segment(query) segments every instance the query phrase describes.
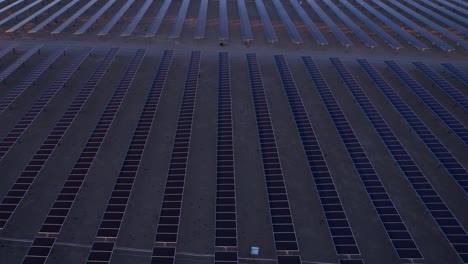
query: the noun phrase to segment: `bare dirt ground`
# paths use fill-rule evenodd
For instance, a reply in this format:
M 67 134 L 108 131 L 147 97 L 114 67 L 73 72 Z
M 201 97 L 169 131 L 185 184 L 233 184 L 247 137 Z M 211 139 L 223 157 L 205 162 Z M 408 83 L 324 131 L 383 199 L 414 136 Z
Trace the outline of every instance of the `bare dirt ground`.
M 397 53 L 336 0 L 335 4 L 378 43 L 378 47 L 370 49 L 321 1 L 321 7 L 355 44 L 345 49 L 305 0 L 301 5 L 330 43 L 319 47 L 289 1 L 281 1 L 305 43 L 297 45 L 291 42 L 288 33 L 272 3 L 263 1 L 279 39 L 278 43 L 268 43 L 254 0 L 245 0 L 254 40 L 247 44 L 242 41 L 239 14 L 235 0 L 228 0 L 229 39 L 221 45 L 218 41 L 218 1 L 209 1 L 204 40 L 194 40 L 200 0 L 191 0 L 179 39 L 169 39 L 182 1 L 173 0 L 155 37 L 146 38 L 145 34 L 162 4 L 163 0 L 154 0 L 131 36 L 121 37 L 121 33 L 145 1 L 135 1 L 106 36 L 96 35 L 127 0 L 118 0 L 82 36 L 73 33 L 106 3 L 100 0 L 58 35 L 51 32 L 82 7 L 87 1 L 81 1 L 36 33 L 27 32 L 69 2 L 63 1 L 13 33 L 4 32 L 52 1 L 47 0 L 0 26 L 0 50 L 14 43 L 16 48 L 0 59 L 0 73 L 35 44 L 44 44 L 43 48 L 0 83 L 0 101 L 19 84 L 32 70 L 59 46 L 68 46 L 66 55 L 60 57 L 0 117 L 0 139 L 4 138 L 71 60 L 85 47 L 93 47 L 91 54 L 40 114 L 0 163 L 0 198 L 4 197 L 68 106 L 92 74 L 97 64 L 111 47 L 121 47 L 120 52 L 76 118 L 4 229 L 0 229 L 0 263 L 20 263 L 86 143 L 136 50 L 145 47 L 147 52 L 142 64 L 108 133 L 50 255 L 47 263 L 84 263 L 87 257 L 155 74 L 164 49 L 175 49 L 175 54 L 153 123 L 151 131 L 112 259 L 112 263 L 149 263 L 172 149 L 182 95 L 191 51 L 202 50 L 202 55 L 190 150 L 177 247 L 176 264 L 212 263 L 214 254 L 216 175 L 217 91 L 218 53 L 226 50 L 230 55 L 236 184 L 238 248 L 240 263 L 276 263 L 276 256 L 251 91 L 245 55 L 254 52 L 258 56 L 282 165 L 302 260 L 306 263 L 339 263 L 295 124 L 273 57 L 276 53 L 285 55 L 339 193 L 364 260 L 368 263 L 403 263 L 396 253 L 336 130 L 301 60 L 301 56 L 309 55 L 315 60 L 344 112 L 424 258 L 424 263 L 463 263 L 427 210 L 329 61 L 330 56 L 342 59 L 400 141 L 464 228 L 468 230 L 468 197 L 419 138 L 357 63 L 356 59 L 364 58 L 371 62 L 402 98 L 464 167 L 468 168 L 467 146 L 416 96 L 382 62 L 390 59 L 397 62 L 464 125 L 468 126 L 467 112 L 414 66 L 412 62 L 421 61 L 432 68 L 466 96 L 468 87 L 442 68 L 440 62 L 450 62 L 468 73 L 468 51 L 445 37 L 440 38 L 457 48 L 448 54 L 408 29 L 431 49 L 421 52 L 376 19 L 371 19 L 405 47 Z M 32 1 L 27 2 L 0 14 L 0 20 L 21 9 Z M 260 246 L 260 253 L 256 260 L 250 260 L 250 246 Z M 433 20 L 464 39 L 464 34 Z M 399 25 L 407 27 L 384 11 L 379 10 Z M 363 8 L 357 8 L 367 17 L 374 17 Z M 466 12 L 454 11 L 468 19 Z M 10 4 L 6 1 L 0 4 L 0 9 Z M 413 19 L 419 26 L 428 27 Z

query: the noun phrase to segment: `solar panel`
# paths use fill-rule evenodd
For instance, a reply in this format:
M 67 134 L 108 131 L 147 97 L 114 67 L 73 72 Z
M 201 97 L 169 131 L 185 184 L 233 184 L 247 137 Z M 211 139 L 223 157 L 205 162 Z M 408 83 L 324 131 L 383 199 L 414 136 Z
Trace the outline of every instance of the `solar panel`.
M 171 33 L 169 37 L 172 38 L 178 38 L 180 35 L 183 24 L 184 23 L 187 11 L 190 1 L 191 0 L 183 0 L 183 1 L 179 9 L 179 12 L 177 16 L 176 21 L 174 25 Z
M 13 72 L 26 61 L 37 51 L 44 45 L 36 45 L 31 48 L 19 58 L 16 61 L 9 65 L 6 69 L 1 72 L 0 73 L 0 82 L 3 81 Z
M 1 9 L 0 10 L 0 14 L 13 7 L 25 1 L 26 0 L 17 0 L 17 1 L 10 4 L 6 6 Z
M 307 0 L 308 3 L 321 19 L 330 29 L 340 42 L 343 46 L 347 47 L 352 45 L 352 41 L 340 30 L 337 26 L 328 16 L 317 4 L 315 1 L 311 0 Z
M 93 246 L 88 257 L 88 263 L 94 259 L 102 250 L 93 248 L 103 242 L 96 239 L 104 239 L 117 238 L 119 233 L 124 216 L 133 187 L 150 133 L 153 122 L 153 119 L 158 107 L 160 96 L 162 92 L 172 60 L 174 51 L 170 50 L 166 50 L 163 55 L 142 111 L 136 127 L 134 131 L 130 145 L 128 149 L 107 205 L 99 226 Z M 109 248 L 108 253 L 102 261 L 109 262 L 113 251 L 113 241 L 112 248 Z
M 255 0 L 256 7 L 261 20 L 265 31 L 266 37 L 268 42 L 277 42 L 278 40 L 277 36 L 272 25 L 269 17 L 262 0 Z
M 7 32 L 13 32 L 15 31 L 27 23 L 43 13 L 53 6 L 61 1 L 62 0 L 55 0 L 44 7 L 19 23 L 6 31 Z
M 134 0 L 128 0 L 112 18 L 99 32 L 98 35 L 106 35 L 118 21 L 128 9 L 134 2 Z
M 237 227 L 236 204 L 235 174 L 234 165 L 233 136 L 232 108 L 231 87 L 230 61 L 228 52 L 220 52 L 218 59 L 218 120 L 217 143 L 217 163 L 216 186 L 215 241 L 215 263 L 237 263 Z M 227 147 L 230 150 L 222 150 Z M 224 251 L 228 248 L 228 252 Z
M 84 24 L 73 34 L 81 34 L 85 33 L 90 26 L 95 23 L 100 16 L 108 9 L 109 9 L 116 0 L 108 0 L 105 4 L 105 5 L 100 8 L 93 16 L 86 20 L 85 24 Z
M 7 17 L 1 20 L 0 21 L 0 25 L 2 25 L 14 18 L 15 18 L 26 11 L 33 7 L 43 1 L 41 0 L 35 0 L 37 1 L 33 2 L 19 10 L 11 14 Z
M 301 263 L 301 262 L 294 224 L 289 203 L 287 188 L 285 183 L 274 131 L 263 83 L 261 72 L 256 54 L 247 54 L 247 63 L 250 83 L 256 116 L 257 129 L 262 157 L 266 189 L 267 191 L 271 221 L 277 258 L 279 263 L 285 263 L 285 257 L 289 260 L 291 264 Z
M 448 82 L 430 68 L 423 63 L 421 62 L 413 62 L 414 65 L 423 73 L 429 78 L 441 89 L 445 92 L 461 106 L 466 110 L 468 110 L 468 98 L 462 93 L 454 87 Z
M 284 24 L 293 43 L 300 44 L 298 43 L 303 43 L 303 41 L 296 29 L 294 24 L 288 15 L 286 11 L 280 1 L 281 0 L 274 0 L 272 1 L 281 19 Z
M 152 4 L 153 0 L 146 0 L 132 20 L 123 31 L 121 34 L 121 36 L 129 36 L 133 32 L 137 25 L 140 21 L 150 6 Z
M 48 68 L 52 65 L 53 62 L 57 60 L 57 58 L 67 49 L 64 47 L 60 47 L 55 49 L 54 53 L 53 53 L 47 58 L 37 66 L 12 90 L 0 101 L 0 115 L 9 107 L 11 108 L 12 104 L 31 84 L 35 84 L 35 80 Z
M 345 82 L 347 87 L 362 110 L 387 148 L 394 158 L 400 169 L 406 177 L 420 199 L 439 226 L 440 230 L 444 233 L 447 239 L 464 262 L 468 262 L 468 255 L 464 249 L 468 244 L 468 236 L 466 232 L 432 186 L 425 176 L 397 138 L 380 114 L 375 108 L 369 99 L 355 79 L 351 78 L 346 78 Z M 335 68 L 340 72 L 345 75 L 351 76 L 350 72 L 342 62 L 338 59 L 333 59 L 332 62 Z
M 219 0 L 219 22 L 218 20 L 219 26 L 218 39 L 222 41 L 223 40 L 227 40 L 228 38 L 228 20 L 227 5 L 227 1 L 225 0 Z
M 448 52 L 454 50 L 454 48 L 439 38 L 438 38 L 427 31 L 423 28 L 418 25 L 385 4 L 377 0 L 372 0 L 372 1 L 399 20 L 409 27 L 410 27 L 416 31 L 427 39 L 434 43 L 438 46 L 443 50 Z
M 366 60 L 358 60 L 358 62 L 375 84 L 389 100 L 405 120 L 411 126 L 418 136 L 426 145 L 459 185 L 468 193 L 468 174 L 465 168 L 460 163 L 447 149 L 429 129 L 422 121 L 407 105 L 401 98 L 385 80 Z
M 458 21 L 463 23 L 464 24 L 468 24 L 468 19 L 455 13 L 448 10 L 444 7 L 436 4 L 429 0 L 422 0 L 423 3 L 434 8 L 439 12 L 443 13 L 450 17 L 452 19 L 458 20 Z
M 81 0 L 73 0 L 59 10 L 55 13 L 51 15 L 46 19 L 44 21 L 37 25 L 32 29 L 27 32 L 29 33 L 36 33 L 46 25 L 59 16 L 65 12 L 74 5 L 80 1 Z
M 250 25 L 248 14 L 246 8 L 245 1 L 243 0 L 237 0 L 237 2 L 241 26 L 242 37 L 243 41 L 249 41 L 253 40 L 253 37 Z
M 95 4 L 98 0 L 92 0 L 82 7 L 64 22 L 61 25 L 51 32 L 51 34 L 57 34 L 61 32 L 62 31 L 74 21 L 82 14 L 88 10 L 91 6 Z
M 332 2 L 329 0 L 324 0 L 325 4 L 354 32 L 364 43 L 367 47 L 373 48 L 377 46 L 377 43 L 371 38 L 357 25 L 345 14 Z
M 62 228 L 74 202 L 81 188 L 100 147 L 113 121 L 142 61 L 146 51 L 145 49 L 139 49 L 133 58 L 123 77 L 117 86 L 96 127 L 89 138 L 78 159 L 70 173 L 54 203 L 51 208 L 38 233 L 34 240 L 33 245 L 38 240 L 43 239 L 40 235 L 46 235 L 51 239 L 48 244 L 44 249 L 50 251 L 53 247 L 57 236 L 59 235 Z M 23 264 L 27 263 L 44 264 L 48 258 L 36 251 L 34 246 L 31 246 L 23 261 Z M 93 245 L 94 248 L 101 246 L 108 249 L 110 245 Z
M 452 0 L 465 8 L 468 8 L 468 3 L 465 2 L 461 0 Z
M 308 15 L 297 1 L 298 0 L 290 0 L 290 2 L 303 22 L 306 26 L 315 39 L 318 44 L 323 46 L 324 45 L 328 44 L 328 42 L 320 31 L 313 22 Z
M 407 3 L 420 10 L 432 18 L 434 18 L 455 29 L 461 32 L 466 35 L 468 34 L 468 30 L 464 27 L 443 16 L 442 16 L 435 12 L 421 5 L 414 1 L 407 0 L 403 0 Z
M 409 43 L 415 47 L 420 50 L 424 50 L 429 48 L 429 47 L 419 40 L 407 32 L 398 25 L 396 24 L 386 17 L 381 13 L 373 8 L 368 4 L 365 2 L 361 0 L 356 0 L 357 4 L 358 3 L 368 11 L 371 13 L 378 19 L 408 41 Z
M 201 58 L 201 51 L 193 51 L 191 54 L 185 85 L 183 98 L 180 108 L 179 116 L 171 158 L 165 186 L 161 210 L 159 216 L 152 257 L 152 263 L 173 263 L 175 258 L 175 246 L 177 242 L 182 206 L 183 196 L 190 144 L 197 89 Z M 180 162 L 181 158 L 185 161 Z
M 465 11 L 463 10 L 465 9 L 452 3 L 446 0 L 435 0 L 440 3 L 441 3 L 441 4 L 451 8 L 455 10 L 459 10 L 461 12 Z
M 16 44 L 12 44 L 8 45 L 5 49 L 4 47 L 0 52 L 0 59 L 1 59 L 5 56 L 12 50 L 16 47 Z
M 351 4 L 348 2 L 344 0 L 340 0 L 340 4 L 341 2 L 346 8 L 363 22 L 370 28 L 378 35 L 388 44 L 393 48 L 398 50 L 399 49 L 404 47 L 397 41 L 392 37 L 386 33 L 383 29 L 378 26 L 371 20 Z
M 195 39 L 200 39 L 204 38 L 206 22 L 207 11 L 208 5 L 208 0 L 201 0 L 200 5 L 197 22 L 195 32 Z
M 444 36 L 450 39 L 459 45 L 463 46 L 464 48 L 468 48 L 468 42 L 461 38 L 435 23 L 431 20 L 422 16 L 422 15 L 401 4 L 396 1 L 394 1 L 391 3 L 403 10 L 410 15 L 411 15 L 411 17 L 416 19 L 427 25 L 433 29 L 437 31 Z
M 327 223 L 332 238 L 334 243 L 337 255 L 352 255 L 359 258 L 360 252 L 356 242 L 338 193 L 332 177 L 330 173 L 325 159 L 306 111 L 302 100 L 286 62 L 282 56 L 275 56 L 275 61 L 281 77 L 283 87 L 286 93 L 291 111 L 293 115 L 295 122 L 309 166 L 310 171 L 314 179 L 315 185 Z
M 468 74 L 464 73 L 463 71 L 452 64 L 450 63 L 441 63 L 442 66 L 456 77 L 460 80 L 466 85 L 468 85 Z
M 443 122 L 466 144 L 468 143 L 468 131 L 466 127 L 456 118 L 444 107 L 431 95 L 415 80 L 394 61 L 384 61 L 387 65 L 409 89 L 425 103 L 440 119 Z
M 156 34 L 160 26 L 172 0 L 165 0 L 159 10 L 154 20 L 150 26 L 145 37 L 154 37 Z

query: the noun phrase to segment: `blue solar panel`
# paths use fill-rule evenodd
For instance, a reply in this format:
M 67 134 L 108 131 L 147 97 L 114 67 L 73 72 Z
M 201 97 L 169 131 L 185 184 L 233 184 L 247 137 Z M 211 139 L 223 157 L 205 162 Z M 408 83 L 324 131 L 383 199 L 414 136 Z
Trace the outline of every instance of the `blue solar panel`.
M 219 26 L 218 39 L 222 41 L 228 39 L 228 19 L 227 4 L 227 0 L 219 0 Z
M 51 32 L 53 34 L 57 34 L 61 32 L 62 31 L 74 21 L 82 14 L 88 10 L 91 6 L 95 4 L 98 0 L 92 0 L 82 7 L 71 16 L 64 22 L 58 27 Z
M 172 1 L 173 0 L 165 0 L 159 9 L 159 10 L 155 18 L 149 28 L 145 36 L 146 37 L 154 37 L 156 34 L 159 28 L 168 9 Z
M 414 62 L 413 64 L 423 73 L 435 83 L 438 87 L 444 91 L 450 96 L 460 105 L 466 110 L 468 110 L 468 98 L 462 93 L 454 87 L 448 82 L 430 68 L 423 63 L 421 62 Z
M 399 49 L 404 47 L 397 41 L 392 37 L 386 33 L 383 29 L 378 26 L 371 20 L 357 9 L 351 4 L 345 0 L 340 0 L 340 4 L 341 3 L 346 7 L 356 16 L 370 28 L 378 35 L 387 43 L 393 48 L 398 50 Z
M 295 26 L 281 3 L 280 0 L 272 0 L 273 4 L 275 7 L 288 32 L 292 42 L 297 44 L 299 43 L 303 43 L 303 41 L 296 29 Z
M 468 174 L 465 168 L 460 163 L 447 149 L 412 110 L 407 105 L 401 98 L 385 80 L 366 60 L 358 60 L 358 62 L 375 84 L 389 100 L 401 115 L 431 151 L 434 155 L 447 170 L 448 172 L 461 187 L 468 193 Z
M 442 4 L 455 10 L 459 10 L 461 12 L 465 12 L 464 8 L 463 8 L 452 3 L 446 0 L 435 0 L 438 2 Z
M 412 45 L 418 49 L 423 50 L 428 49 L 429 47 L 410 34 L 404 30 L 398 25 L 393 22 L 378 11 L 365 2 L 361 0 L 356 0 L 357 4 L 358 3 L 371 13 L 378 19 L 386 25 L 388 26 L 394 31 L 404 38 Z
M 325 4 L 346 24 L 349 28 L 353 30 L 356 35 L 363 41 L 366 46 L 373 48 L 377 46 L 377 43 L 371 38 L 357 25 L 345 14 L 332 2 L 329 0 L 324 0 Z
M 431 20 L 422 16 L 422 15 L 401 4 L 396 1 L 394 1 L 391 3 L 403 10 L 414 18 L 429 26 L 444 36 L 450 39 L 456 43 L 464 47 L 464 48 L 468 48 L 468 42 L 461 38 L 435 23 Z
M 463 71 L 452 64 L 450 63 L 441 63 L 442 66 L 456 77 L 462 81 L 465 85 L 468 85 L 468 74 L 464 73 Z
M 0 25 L 2 25 L 11 20 L 17 17 L 31 8 L 38 4 L 42 2 L 42 0 L 35 0 L 37 1 L 33 2 L 19 10 L 11 14 L 7 17 L 1 20 L 0 21 Z
M 466 8 L 468 8 L 468 3 L 463 0 L 453 0 L 453 1 Z
M 26 0 L 18 0 L 0 9 L 0 14 L 1 14 L 7 10 L 25 1 Z
M 452 21 L 452 20 L 440 15 L 437 13 L 421 5 L 414 1 L 410 0 L 403 0 L 407 3 L 417 8 L 425 13 L 432 18 L 434 18 L 455 29 L 465 34 L 466 35 L 468 34 L 468 30 L 464 27 Z
M 195 39 L 199 39 L 204 38 L 205 31 L 206 19 L 208 4 L 208 0 L 201 0 L 198 17 L 195 32 Z
M 248 15 L 245 2 L 244 0 L 237 0 L 237 2 L 239 13 L 241 26 L 242 36 L 243 41 L 249 41 L 253 40 L 253 37 L 251 29 Z
M 262 0 L 255 0 L 256 7 L 264 28 L 266 35 L 267 41 L 270 42 L 277 42 L 278 40 L 277 36 L 272 25 L 269 17 Z
M 123 31 L 121 34 L 121 36 L 127 36 L 131 35 L 131 34 L 144 15 L 151 4 L 152 4 L 153 0 L 146 0 L 137 13 L 133 18 L 131 21 Z
M 108 0 L 105 4 L 105 5 L 100 8 L 92 17 L 86 20 L 85 24 L 84 24 L 73 34 L 82 34 L 86 32 L 89 27 L 96 22 L 99 17 L 114 4 L 116 0 Z
M 423 258 L 393 203 L 371 163 L 343 112 L 317 66 L 310 56 L 302 58 L 310 77 L 314 82 L 315 86 L 318 91 L 322 101 L 327 109 L 337 131 L 342 139 L 345 146 L 358 174 L 361 178 L 362 182 L 366 189 L 377 213 L 390 239 L 393 244 L 401 242 L 409 244 L 403 248 L 394 247 L 399 257 L 405 259 L 410 258 L 412 259 Z M 407 239 L 395 239 L 391 237 L 391 232 L 395 231 L 404 234 Z M 381 198 L 377 199 L 371 194 L 376 194 L 376 192 L 387 198 L 383 199 Z M 387 223 L 398 224 L 398 228 L 388 228 Z
M 36 45 L 31 48 L 19 58 L 14 62 L 7 67 L 6 69 L 1 72 L 0 73 L 0 82 L 3 81 L 13 72 L 26 61 L 36 52 L 44 45 Z
M 437 223 L 440 229 L 445 235 L 447 239 L 464 263 L 468 261 L 468 255 L 465 250 L 468 245 L 468 236 L 466 232 L 424 175 L 411 157 L 406 151 L 402 144 L 398 141 L 390 128 L 359 85 L 344 64 L 338 59 L 330 59 L 336 70 L 343 76 L 352 76 L 349 78 L 343 79 L 347 87 L 378 134 L 391 153 L 395 160 L 413 188 L 416 192 L 427 209 Z M 450 224 L 446 224 L 445 220 L 450 220 Z
M 288 66 L 283 56 L 275 56 L 275 61 L 280 74 L 282 84 L 288 98 L 289 106 L 294 118 L 308 163 L 310 171 L 314 179 L 315 184 L 333 241 L 334 241 L 335 249 L 337 254 L 352 255 L 360 256 L 360 251 L 355 241 L 354 236 L 332 177 L 329 171 L 328 167 L 312 126 L 297 88 Z
M 308 3 L 325 23 L 331 30 L 338 39 L 343 46 L 347 47 L 352 45 L 352 41 L 345 35 L 329 17 L 325 13 L 317 4 L 315 1 L 311 0 L 307 0 Z
M 115 13 L 115 14 L 112 18 L 98 33 L 98 35 L 106 35 L 118 21 L 130 7 L 134 2 L 136 0 L 128 0 L 119 10 L 119 11 Z
M 448 52 L 454 50 L 454 48 L 439 38 L 433 35 L 418 25 L 385 4 L 377 0 L 371 0 L 386 11 L 405 24 L 415 30 L 420 34 L 433 43 L 434 43 L 438 46 L 443 50 Z
M 51 15 L 46 19 L 42 22 L 29 31 L 27 32 L 30 33 L 35 33 L 37 32 L 57 17 L 65 12 L 74 5 L 80 1 L 81 0 L 73 0 L 59 10 L 55 13 Z
M 169 37 L 172 38 L 178 38 L 180 35 L 182 27 L 184 23 L 185 19 L 189 4 L 190 4 L 190 0 L 183 0 L 183 1 L 179 9 L 178 15 L 177 16 L 176 21 L 174 25 L 171 33 Z
M 43 13 L 53 6 L 61 1 L 62 0 L 55 0 L 42 8 L 22 21 L 6 31 L 7 32 L 13 32 L 15 31 L 27 23 Z
M 442 121 L 466 144 L 468 144 L 468 131 L 466 127 L 456 118 L 444 107 L 432 96 L 415 80 L 394 61 L 384 61 L 387 65 L 409 89 L 421 99 L 440 119 Z
M 439 12 L 443 13 L 450 17 L 452 19 L 458 20 L 458 21 L 463 23 L 464 24 L 468 24 L 468 19 L 460 15 L 455 13 L 448 10 L 444 7 L 432 2 L 431 0 L 422 0 L 423 3 L 434 8 Z
M 324 45 L 328 44 L 328 42 L 326 39 L 308 15 L 297 1 L 298 0 L 290 0 L 290 2 L 293 6 L 299 16 L 308 29 L 315 39 L 318 44 L 323 46 Z

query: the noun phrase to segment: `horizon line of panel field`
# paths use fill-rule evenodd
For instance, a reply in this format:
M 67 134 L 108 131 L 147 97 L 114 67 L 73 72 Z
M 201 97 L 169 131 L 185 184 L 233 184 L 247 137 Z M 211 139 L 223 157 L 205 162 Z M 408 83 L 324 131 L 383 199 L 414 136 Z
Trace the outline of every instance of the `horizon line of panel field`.
M 461 3 L 457 6 L 447 1 L 441 0 L 422 0 L 423 5 L 410 0 L 401 0 L 406 6 L 397 1 L 392 1 L 393 8 L 379 0 L 371 0 L 374 4 L 411 29 L 434 45 L 447 52 L 455 50 L 453 46 L 429 31 L 435 31 L 440 35 L 452 41 L 458 46 L 468 49 L 468 42 L 461 37 L 433 21 L 434 19 L 464 36 L 468 34 L 468 30 L 464 25 L 468 25 L 468 19 L 448 9 L 456 7 L 462 12 L 468 12 L 468 8 Z M 387 26 L 395 33 L 399 35 L 418 50 L 424 51 L 430 47 L 401 27 L 368 3 L 362 0 L 356 0 L 357 7 L 346 0 L 337 0 L 344 7 L 369 28 L 392 48 L 396 50 L 405 47 L 371 20 L 376 19 Z M 369 48 L 374 48 L 379 45 L 359 26 L 334 3 L 330 0 L 323 0 L 327 7 Z M 305 0 L 308 4 L 331 31 L 343 46 L 348 47 L 354 44 L 339 27 L 314 0 Z M 319 45 L 327 45 L 328 41 L 323 35 L 302 6 L 303 1 L 289 0 L 295 11 Z M 271 0 L 287 30 L 292 42 L 298 44 L 303 43 L 302 39 L 280 0 Z M 255 0 L 256 7 L 265 31 L 267 42 L 277 42 L 278 38 L 262 0 Z M 243 41 L 248 42 L 254 40 L 250 25 L 245 0 L 237 0 Z M 228 22 L 227 0 L 219 0 L 219 23 L 218 38 L 221 42 L 229 39 Z M 121 36 L 130 36 L 153 2 L 153 0 L 146 0 L 132 19 L 121 32 Z M 169 38 L 176 38 L 180 36 L 190 2 L 190 0 L 184 0 L 181 4 Z M 127 0 L 115 14 L 97 34 L 101 36 L 107 35 L 130 7 L 134 4 L 135 0 Z M 172 0 L 164 0 L 158 12 L 147 31 L 145 37 L 155 37 Z M 200 39 L 204 37 L 208 4 L 208 0 L 201 0 L 195 31 L 194 39 Z M 88 19 L 74 34 L 83 34 L 118 0 L 109 0 Z M 91 0 L 77 11 L 50 33 L 57 34 L 61 32 L 92 7 L 99 0 Z M 81 1 L 73 0 L 27 32 L 36 33 Z M 51 8 L 62 2 L 61 0 L 54 0 L 17 24 L 5 31 L 9 33 L 19 29 Z M 4 18 L 0 22 L 0 26 L 14 19 L 25 12 L 46 1 L 36 0 Z M 27 1 L 23 0 L 18 0 L 0 9 L 1 14 Z M 408 15 L 432 29 L 428 30 L 409 19 Z M 370 18 L 357 9 L 362 7 L 375 17 Z M 410 9 L 407 5 L 411 6 L 430 17 L 430 19 Z M 406 16 L 401 14 L 395 7 L 405 12 Z M 432 11 L 429 7 L 436 8 L 438 12 Z

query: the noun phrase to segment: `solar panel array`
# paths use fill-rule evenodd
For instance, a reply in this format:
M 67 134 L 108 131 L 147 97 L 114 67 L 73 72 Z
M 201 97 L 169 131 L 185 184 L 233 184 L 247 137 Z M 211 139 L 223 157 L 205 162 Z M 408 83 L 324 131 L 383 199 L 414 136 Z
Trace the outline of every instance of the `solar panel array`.
M 246 5 L 244 0 L 237 0 L 238 9 L 240 18 L 242 36 L 242 40 L 245 41 L 249 41 L 253 40 L 253 37 L 251 29 L 248 15 Z
M 354 235 L 350 226 L 334 182 L 329 171 L 328 166 L 321 149 L 300 95 L 284 58 L 284 57 L 276 55 L 275 61 L 281 77 L 283 87 L 286 93 L 291 111 L 293 115 L 297 129 L 299 133 L 304 151 L 307 159 L 310 170 L 314 179 L 316 190 L 318 193 L 330 233 L 334 243 L 336 252 L 340 259 L 340 263 L 344 263 L 348 260 L 352 263 L 364 263 L 360 258 L 360 252 L 355 240 Z M 353 255 L 353 259 L 348 258 Z
M 173 50 L 165 50 L 159 66 L 136 127 L 133 133 L 132 139 L 114 186 L 106 208 L 102 218 L 91 250 L 88 256 L 88 263 L 108 263 L 110 262 L 115 242 L 108 240 L 117 238 L 119 233 L 120 229 L 140 165 L 151 129 L 160 98 L 172 60 L 173 54 Z
M 414 62 L 413 64 L 423 73 L 435 83 L 438 87 L 444 91 L 450 96 L 460 105 L 466 110 L 468 110 L 468 98 L 465 96 L 458 90 L 447 81 L 434 71 L 422 62 Z
M 387 65 L 402 82 L 427 105 L 447 126 L 449 128 L 466 144 L 468 144 L 468 131 L 466 127 L 444 107 L 431 95 L 425 89 L 394 61 L 384 61 Z
M 235 172 L 232 111 L 231 85 L 230 62 L 229 53 L 225 52 L 220 52 L 218 58 L 218 120 L 217 143 L 217 155 L 216 192 L 215 235 L 215 263 L 238 263 L 237 240 L 237 225 L 236 202 Z
M 289 202 L 288 194 L 284 178 L 276 140 L 266 96 L 259 64 L 256 55 L 257 54 L 247 54 L 247 63 L 252 94 L 256 118 L 258 136 L 260 143 L 264 174 L 269 206 L 272 227 L 278 264 L 292 264 L 301 263 L 297 238 Z
M 296 28 L 290 17 L 289 17 L 280 0 L 272 0 L 273 4 L 275 7 L 281 19 L 286 27 L 286 28 L 293 43 L 300 44 L 298 43 L 303 43 L 303 41 L 296 29 Z
M 331 62 L 340 75 L 353 96 L 389 151 L 394 158 L 400 169 L 406 177 L 413 188 L 416 192 L 421 201 L 437 223 L 440 229 L 464 263 L 468 262 L 468 253 L 467 249 L 468 243 L 468 237 L 467 233 L 461 225 L 423 173 L 394 134 L 390 128 L 359 85 L 347 68 L 340 59 L 332 58 Z
M 462 81 L 465 85 L 468 85 L 468 74 L 465 73 L 460 69 L 454 65 L 450 63 L 442 63 L 441 65 L 447 70 L 451 73 L 456 77 Z
M 87 175 L 107 134 L 112 123 L 144 57 L 146 49 L 139 49 L 136 53 L 110 100 L 96 126 L 64 184 L 60 192 L 41 226 L 39 231 L 27 253 L 22 264 L 39 263 L 45 263 L 50 252 L 53 247 L 57 237 L 60 233 L 68 215 L 75 201 Z M 35 246 L 36 243 L 45 239 L 45 235 L 48 245 L 45 247 L 39 247 Z
M 220 0 L 219 3 L 219 22 L 218 20 L 219 26 L 218 39 L 222 41 L 228 39 L 228 18 L 227 5 L 227 1 L 225 0 Z
M 0 25 L 2 25 L 15 18 L 28 10 L 43 1 L 41 0 L 35 0 L 37 1 L 33 2 L 19 10 L 15 12 L 14 12 L 7 17 L 1 20 L 0 21 Z
M 268 42 L 277 42 L 278 38 L 276 34 L 272 24 L 262 0 L 255 0 L 256 7 L 264 28 L 266 36 Z
M 146 37 L 151 37 L 155 36 L 160 26 L 172 0 L 165 0 L 159 10 L 157 14 L 149 28 L 145 36 Z
M 95 4 L 98 0 L 90 0 L 87 4 L 82 7 L 71 16 L 64 22 L 50 33 L 53 34 L 57 34 L 61 32 L 72 23 L 81 15 L 86 12 L 89 8 Z
M 3 81 L 5 82 L 6 78 L 25 62 L 44 45 L 36 45 L 32 47 L 19 58 L 13 63 L 9 65 L 6 69 L 1 72 L 0 73 L 0 82 Z
M 7 153 L 8 153 L 15 143 L 19 140 L 21 136 L 57 93 L 65 84 L 67 81 L 78 68 L 81 64 L 88 56 L 92 49 L 93 48 L 85 48 L 59 75 L 57 79 L 49 86 L 47 90 L 43 92 L 42 96 L 38 99 L 35 102 L 21 118 L 5 137 L 4 137 L 0 143 L 0 160 L 2 160 Z
M 105 5 L 100 8 L 94 15 L 86 20 L 86 22 L 73 34 L 82 34 L 86 32 L 97 20 L 100 16 L 110 8 L 116 1 L 117 0 L 108 0 L 105 4 Z
M 440 162 L 447 170 L 462 188 L 468 193 L 468 174 L 466 170 L 454 156 L 447 149 L 429 129 L 411 109 L 407 105 L 384 79 L 372 66 L 372 65 L 365 60 L 362 59 L 357 61 L 366 72 L 379 89 L 380 89 L 407 122 Z
M 311 33 L 315 39 L 318 44 L 323 46 L 324 45 L 328 44 L 328 42 L 326 39 L 309 16 L 301 6 L 298 2 L 297 0 L 290 0 L 290 2 L 293 6 L 298 15 Z
M 98 66 L 94 73 L 87 83 L 81 90 L 49 134 L 18 178 L 1 202 L 0 207 L 5 207 L 9 210 L 1 210 L 2 212 L 0 220 L 0 228 L 3 228 L 7 223 L 21 202 L 50 157 L 60 141 L 63 137 L 83 106 L 106 71 L 113 60 L 119 49 L 117 48 L 112 48 Z
M 8 107 L 12 108 L 12 103 L 32 84 L 35 84 L 36 79 L 50 67 L 66 49 L 65 47 L 61 47 L 56 49 L 54 53 L 47 58 L 41 63 L 32 70 L 27 77 L 26 77 L 12 90 L 0 101 L 0 116 Z
M 146 0 L 144 4 L 141 7 L 135 16 L 123 31 L 121 34 L 121 36 L 129 36 L 134 30 L 150 6 L 153 2 L 153 0 Z
M 55 19 L 68 10 L 74 5 L 80 1 L 81 0 L 73 0 L 56 12 L 30 30 L 29 29 L 28 33 L 36 33 L 40 30 L 45 26 Z
M 190 0 L 183 0 L 183 1 L 179 10 L 179 12 L 177 16 L 176 21 L 173 26 L 172 31 L 169 37 L 172 38 L 177 38 L 179 37 L 184 23 Z
M 174 263 L 182 206 L 183 197 L 188 160 L 194 113 L 201 58 L 201 51 L 192 51 L 185 83 L 184 93 L 180 109 L 171 158 L 162 200 L 162 204 L 157 227 L 151 263 L 153 264 L 162 263 Z
M 208 7 L 208 0 L 202 0 L 200 4 L 200 6 L 197 23 L 195 33 L 195 39 L 199 39 L 204 38 L 206 22 L 207 11 Z
M 444 7 L 440 6 L 432 1 L 433 0 L 422 0 L 424 4 L 425 4 L 434 8 L 438 11 L 445 14 L 450 17 L 459 21 L 465 24 L 468 24 L 468 18 L 463 17 L 456 13 L 452 12 Z
M 112 18 L 98 33 L 98 35 L 105 35 L 109 33 L 109 32 L 118 21 L 130 7 L 134 2 L 134 0 L 128 0 L 119 10 Z
M 30 16 L 14 26 L 6 31 L 7 32 L 12 32 L 16 31 L 16 30 L 32 20 L 43 13 L 56 4 L 60 2 L 60 0 L 56 0 L 41 8 L 41 9 Z

